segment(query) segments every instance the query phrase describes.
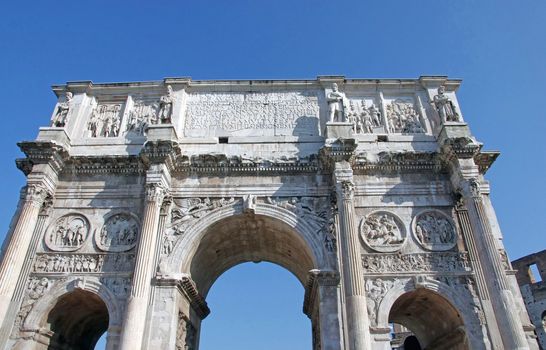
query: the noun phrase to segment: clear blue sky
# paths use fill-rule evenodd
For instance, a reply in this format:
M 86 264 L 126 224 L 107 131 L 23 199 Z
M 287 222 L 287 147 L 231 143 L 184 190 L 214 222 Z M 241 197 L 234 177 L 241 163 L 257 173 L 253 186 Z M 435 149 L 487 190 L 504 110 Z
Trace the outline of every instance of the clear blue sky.
M 156 80 L 171 76 L 190 76 L 195 79 L 256 78 L 313 78 L 317 75 L 340 74 L 350 77 L 414 77 L 437 74 L 464 79 L 458 95 L 466 121 L 486 149 L 500 150 L 502 154 L 487 175 L 492 185 L 492 197 L 505 237 L 505 243 L 511 260 L 546 248 L 545 133 L 546 69 L 546 1 L 469 1 L 465 0 L 389 1 L 235 1 L 34 1 L 3 1 L 0 8 L 0 93 L 2 104 L 3 135 L 0 139 L 0 166 L 4 169 L 1 184 L 0 238 L 6 230 L 17 201 L 19 188 L 24 184 L 24 176 L 15 168 L 14 159 L 21 156 L 15 142 L 35 138 L 39 126 L 47 125 L 55 100 L 49 85 L 74 80 L 117 81 Z M 228 341 L 225 330 L 240 331 L 239 344 L 247 344 L 240 337 L 267 337 L 260 349 L 289 349 L 289 345 L 279 346 L 277 341 L 284 340 L 295 349 L 310 348 L 310 326 L 301 312 L 303 290 L 293 276 L 265 264 L 236 267 L 224 275 L 212 289 L 209 297 L 212 313 L 204 324 L 202 350 L 219 349 L 218 341 Z M 294 312 L 284 320 L 273 318 L 285 331 L 272 331 L 269 315 L 278 310 L 281 294 L 266 291 L 264 300 L 225 292 L 243 284 L 256 293 L 265 282 L 261 272 L 270 277 L 273 286 L 298 294 L 288 308 Z M 227 315 L 228 305 L 237 302 L 240 308 L 255 308 L 255 313 L 237 312 L 237 306 Z M 226 346 L 225 349 L 257 349 L 252 346 Z

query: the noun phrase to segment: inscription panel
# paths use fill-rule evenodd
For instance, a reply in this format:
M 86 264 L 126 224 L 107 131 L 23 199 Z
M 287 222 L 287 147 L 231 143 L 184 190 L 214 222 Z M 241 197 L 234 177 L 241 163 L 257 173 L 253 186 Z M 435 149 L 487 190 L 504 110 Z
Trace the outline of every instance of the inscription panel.
M 185 135 L 191 137 L 214 136 L 283 136 L 318 135 L 319 109 L 317 92 L 310 91 L 298 92 L 242 93 L 193 93 L 188 96 L 185 124 Z

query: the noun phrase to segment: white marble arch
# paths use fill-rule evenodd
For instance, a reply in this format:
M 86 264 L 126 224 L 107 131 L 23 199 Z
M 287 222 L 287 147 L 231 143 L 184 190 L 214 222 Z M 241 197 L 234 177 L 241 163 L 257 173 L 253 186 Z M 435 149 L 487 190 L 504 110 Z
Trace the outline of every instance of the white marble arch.
M 385 295 L 380 303 L 377 314 L 377 327 L 388 329 L 390 312 L 395 302 L 403 295 L 409 292 L 415 291 L 419 288 L 423 288 L 440 296 L 458 312 L 462 319 L 462 321 L 469 344 L 469 349 L 489 349 L 490 345 L 485 332 L 485 327 L 480 327 L 480 322 L 472 304 L 469 301 L 469 296 L 460 295 L 462 293 L 446 284 L 430 278 L 425 278 L 419 281 L 417 286 L 414 280 L 397 280 L 389 291 Z
M 99 281 L 97 277 L 88 276 L 84 277 L 75 277 L 64 280 L 56 281 L 52 287 L 36 302 L 24 321 L 22 328 L 22 332 L 33 332 L 39 334 L 50 332 L 44 328 L 44 321 L 60 299 L 64 296 L 74 291 L 81 290 L 93 293 L 103 301 L 108 311 L 109 321 L 107 332 L 107 349 L 116 349 L 123 318 L 123 307 L 110 289 Z M 24 340 L 17 343 L 14 349 L 34 349 L 26 344 Z
M 327 270 L 337 270 L 335 259 L 326 249 L 321 232 L 315 232 L 311 225 L 291 211 L 277 206 L 264 203 L 256 203 L 253 215 L 276 221 L 290 228 L 293 234 L 305 243 L 306 250 L 313 263 L 312 269 Z M 191 226 L 186 231 L 183 236 L 176 244 L 171 255 L 163 262 L 163 266 L 172 268 L 174 273 L 179 272 L 189 273 L 192 262 L 201 241 L 207 232 L 208 228 L 221 221 L 239 215 L 245 215 L 241 203 L 236 202 L 235 204 L 213 210 L 207 215 L 199 219 Z M 290 266 L 283 266 L 296 275 L 304 286 L 307 281 L 307 275 L 303 276 L 297 274 L 292 271 Z M 214 282 L 210 280 L 210 285 Z M 206 292 L 200 290 L 201 293 Z M 279 262 L 271 261 L 275 263 Z

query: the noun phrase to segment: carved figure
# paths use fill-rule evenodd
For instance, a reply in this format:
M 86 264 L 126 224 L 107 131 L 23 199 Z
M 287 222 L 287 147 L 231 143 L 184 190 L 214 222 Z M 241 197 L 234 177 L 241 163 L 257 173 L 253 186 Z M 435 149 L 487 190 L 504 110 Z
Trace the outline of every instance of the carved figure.
M 455 122 L 459 122 L 460 118 L 453 103 L 445 93 L 445 86 L 440 86 L 437 91 L 438 93 L 433 99 L 431 103 L 435 106 L 438 113 L 440 117 L 443 122 L 448 122 L 452 121 Z
M 68 120 L 68 116 L 70 109 L 73 96 L 72 92 L 66 91 L 65 94 L 65 101 L 58 104 L 56 112 L 52 122 L 52 126 L 57 127 L 64 127 Z
M 123 214 L 117 214 L 109 218 L 106 222 L 96 238 L 97 244 L 100 249 L 108 251 L 123 251 L 131 249 L 135 246 L 139 228 L 137 220 L 129 214 L 121 213 Z
M 171 124 L 172 111 L 174 96 L 172 87 L 168 84 L 167 89 L 168 90 L 167 95 L 162 95 L 159 102 L 159 106 L 158 119 L 161 124 Z
M 387 292 L 391 289 L 394 284 L 392 281 L 384 281 L 378 277 L 376 280 L 370 280 L 366 281 L 367 300 L 367 306 L 369 317 L 373 324 L 376 324 L 377 320 L 377 312 L 379 308 L 381 302 Z
M 366 272 L 371 273 L 388 273 L 411 272 L 427 272 L 431 271 L 442 272 L 440 271 L 452 272 L 456 271 L 461 272 L 466 272 L 469 268 L 468 257 L 466 253 L 446 253 L 420 253 L 397 255 L 385 255 L 369 254 L 363 255 L 363 266 Z
M 387 106 L 386 110 L 389 133 L 423 133 L 424 131 L 417 113 L 414 108 L 413 103 L 402 100 L 396 100 Z
M 338 86 L 335 82 L 332 85 L 332 90 L 326 95 L 329 107 L 329 116 L 330 122 L 341 122 L 345 121 L 344 114 L 344 103 L 345 95 L 338 90 Z
M 126 128 L 127 132 L 131 132 L 140 135 L 146 135 L 146 131 L 149 125 L 153 125 L 158 123 L 157 115 L 159 110 L 159 106 L 157 102 L 152 103 L 148 104 L 143 101 L 135 101 L 135 103 L 129 114 L 129 120 Z
M 96 137 L 115 137 L 119 136 L 121 122 L 121 118 L 120 114 L 121 110 L 121 104 L 99 104 L 92 112 L 87 128 L 89 137 L 95 138 Z
M 416 237 L 419 243 L 427 249 L 444 250 L 451 248 L 456 242 L 456 233 L 454 227 L 447 217 L 434 211 L 430 211 L 420 214 L 416 219 L 414 228 Z
M 87 221 L 83 216 L 76 214 L 70 214 L 59 218 L 55 224 L 45 236 L 45 240 L 46 246 L 52 250 L 61 251 L 74 251 L 81 247 L 87 237 L 89 229 L 89 225 Z
M 360 232 L 365 242 L 371 247 L 375 249 L 379 249 L 381 251 L 393 251 L 398 249 L 403 244 L 404 240 L 403 234 L 401 228 L 392 214 L 384 212 L 380 212 L 376 213 L 373 213 L 361 221 L 360 228 Z M 380 248 L 388 248 L 386 250 Z

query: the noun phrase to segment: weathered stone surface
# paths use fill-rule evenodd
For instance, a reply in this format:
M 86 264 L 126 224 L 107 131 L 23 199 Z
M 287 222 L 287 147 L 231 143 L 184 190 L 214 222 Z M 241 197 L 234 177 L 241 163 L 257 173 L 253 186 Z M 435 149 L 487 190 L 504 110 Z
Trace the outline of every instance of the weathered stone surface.
M 160 82 L 101 84 L 79 82 L 53 87 L 60 99 L 52 112 L 51 127 L 41 128 L 36 140 L 19 144 L 27 157 L 16 162 L 28 179 L 0 265 L 0 349 L 90 348 L 105 330 L 109 349 L 198 349 L 201 320 L 211 312 L 205 298 L 214 281 L 228 268 L 243 262 L 271 261 L 289 269 L 304 285 L 303 307 L 310 320 L 314 349 L 342 350 L 391 349 L 390 323 L 412 330 L 424 349 L 537 349 L 521 295 L 513 287 L 515 279 L 506 268 L 507 259 L 499 254 L 502 242 L 484 175 L 498 154 L 483 151 L 465 123 L 455 93 L 461 81 L 438 77 L 402 80 L 352 79 L 337 76 L 295 81 L 193 81 L 188 78 L 170 78 Z

